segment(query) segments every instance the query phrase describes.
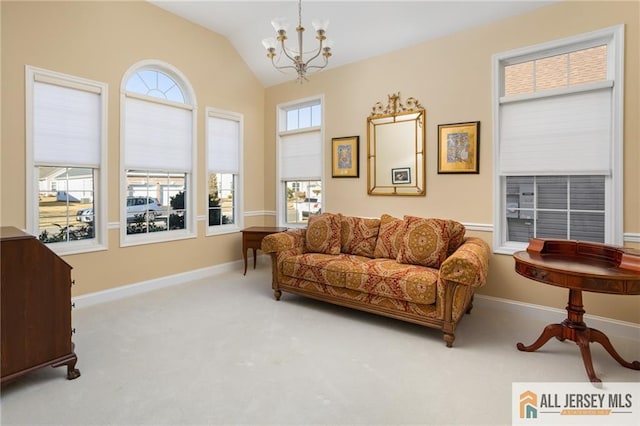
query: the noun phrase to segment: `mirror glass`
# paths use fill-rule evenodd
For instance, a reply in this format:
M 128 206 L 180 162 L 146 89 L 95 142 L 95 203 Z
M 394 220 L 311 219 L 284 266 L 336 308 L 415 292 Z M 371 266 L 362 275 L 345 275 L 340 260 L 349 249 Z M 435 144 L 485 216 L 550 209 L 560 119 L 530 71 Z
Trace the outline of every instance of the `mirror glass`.
M 371 114 L 368 118 L 367 144 L 368 194 L 373 195 L 425 195 L 425 111 L 416 99 L 410 97 L 404 105 L 400 100 L 399 94 L 390 95 L 386 106 L 379 102 L 374 106 Z

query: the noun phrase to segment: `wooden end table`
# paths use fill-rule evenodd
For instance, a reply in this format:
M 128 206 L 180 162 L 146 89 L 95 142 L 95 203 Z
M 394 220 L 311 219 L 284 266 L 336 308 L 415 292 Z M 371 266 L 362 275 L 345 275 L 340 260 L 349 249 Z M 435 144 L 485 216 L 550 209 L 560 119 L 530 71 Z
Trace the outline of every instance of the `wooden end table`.
M 615 360 L 624 367 L 640 371 L 640 361 L 629 362 L 623 359 L 613 347 L 607 336 L 601 331 L 587 327 L 583 320 L 584 310 L 582 300 L 582 291 L 623 295 L 640 295 L 640 253 L 628 249 L 600 244 L 565 240 L 532 239 L 526 251 L 518 252 L 514 254 L 516 272 L 527 278 L 544 283 L 569 289 L 567 317 L 562 323 L 547 325 L 536 341 L 528 346 L 518 342 L 517 347 L 519 351 L 534 352 L 554 337 L 561 341 L 568 339 L 576 343 L 579 347 L 587 374 L 591 382 L 601 382 L 594 372 L 589 344 L 593 342 L 600 343 Z
M 244 262 L 244 271 L 243 275 L 246 275 L 247 269 L 247 250 L 251 248 L 253 250 L 254 270 L 256 267 L 256 251 L 261 248 L 261 244 L 264 237 L 270 234 L 282 232 L 286 231 L 289 228 L 283 227 L 266 227 L 254 226 L 242 230 L 242 247 Z

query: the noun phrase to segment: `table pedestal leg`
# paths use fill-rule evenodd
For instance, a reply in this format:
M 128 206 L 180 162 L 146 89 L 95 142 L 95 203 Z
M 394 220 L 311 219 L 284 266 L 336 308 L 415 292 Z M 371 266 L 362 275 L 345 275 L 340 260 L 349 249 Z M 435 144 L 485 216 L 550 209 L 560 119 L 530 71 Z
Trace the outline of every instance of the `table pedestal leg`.
M 547 325 L 540 336 L 533 344 L 526 346 L 521 343 L 517 343 L 517 349 L 521 351 L 532 352 L 537 350 L 554 337 L 562 341 L 566 339 L 573 341 L 579 346 L 585 368 L 588 376 L 591 382 L 602 382 L 596 375 L 594 371 L 589 343 L 594 342 L 600 343 L 614 359 L 623 366 L 631 369 L 640 370 L 640 361 L 627 362 L 616 352 L 606 335 L 598 330 L 587 327 L 583 320 L 584 311 L 582 301 L 582 290 L 570 289 L 569 294 L 569 301 L 566 308 L 567 312 L 567 317 L 561 324 L 553 324 Z

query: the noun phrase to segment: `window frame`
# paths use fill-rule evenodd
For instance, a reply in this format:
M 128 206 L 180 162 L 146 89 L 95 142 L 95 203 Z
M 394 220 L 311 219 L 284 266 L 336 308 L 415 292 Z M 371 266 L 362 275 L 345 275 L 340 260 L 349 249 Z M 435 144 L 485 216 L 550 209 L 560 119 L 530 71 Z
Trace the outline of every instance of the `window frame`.
M 284 181 L 281 177 L 281 166 L 282 140 L 284 136 L 303 133 L 319 131 L 320 141 L 324 141 L 325 106 L 324 95 L 318 95 L 305 98 L 276 105 L 276 208 L 277 226 L 292 228 L 303 228 L 307 224 L 299 223 L 287 222 L 287 192 L 286 187 L 288 182 L 317 181 L 309 176 L 302 179 Z M 312 126 L 291 130 L 287 130 L 287 115 L 289 111 L 313 106 L 319 104 L 321 116 L 319 126 Z M 321 142 L 320 163 L 321 174 L 319 177 L 322 189 L 323 209 L 326 198 L 325 169 L 325 144 Z
M 244 170 L 243 166 L 244 152 L 244 115 L 240 113 L 219 109 L 212 107 L 206 107 L 205 115 L 206 119 L 205 128 L 205 181 L 204 185 L 205 215 L 205 222 L 206 236 L 212 236 L 240 232 L 244 225 L 244 209 L 243 205 L 244 181 Z M 208 139 L 209 133 L 209 117 L 214 117 L 237 121 L 239 126 L 238 155 L 239 169 L 234 182 L 234 207 L 234 223 L 225 225 L 209 226 L 209 194 L 208 181 L 210 173 L 217 173 L 209 169 L 207 162 L 210 148 Z
M 163 61 L 153 60 L 144 60 L 134 64 L 125 72 L 121 81 L 120 94 L 120 177 L 119 210 L 120 246 L 124 247 L 163 242 L 175 241 L 197 237 L 196 195 L 197 191 L 197 117 L 198 107 L 193 86 L 183 73 L 170 64 Z M 186 225 L 184 229 L 158 232 L 149 232 L 137 234 L 127 234 L 127 216 L 126 212 L 127 188 L 127 169 L 125 165 L 125 148 L 126 110 L 127 98 L 131 98 L 190 110 L 191 120 L 191 170 L 185 171 L 185 211 Z M 141 70 L 151 70 L 158 71 L 172 78 L 182 91 L 185 99 L 184 104 L 169 100 L 164 100 L 157 97 L 145 95 L 135 92 L 129 92 L 126 88 L 129 79 Z M 170 174 L 179 171 L 167 169 L 158 169 L 153 171 Z M 143 171 L 137 167 L 133 169 Z
M 618 25 L 587 33 L 492 55 L 492 73 L 493 81 L 492 98 L 494 157 L 494 194 L 493 198 L 494 214 L 493 251 L 500 254 L 510 254 L 526 248 L 527 243 L 520 243 L 507 240 L 506 195 L 506 176 L 500 176 L 500 105 L 505 100 L 503 96 L 504 80 L 504 66 L 607 44 L 607 79 L 613 81 L 611 111 L 611 174 L 605 177 L 605 243 L 619 245 L 623 244 L 623 137 L 624 115 L 623 102 L 624 86 L 624 25 Z M 518 101 L 545 97 L 591 89 L 600 86 L 605 86 L 608 82 L 597 82 L 538 92 L 510 96 L 508 100 Z
M 39 233 L 39 168 L 47 165 L 36 165 L 34 154 L 34 86 L 37 77 L 42 77 L 44 81 L 67 88 L 91 91 L 98 93 L 100 97 L 100 145 L 99 149 L 100 157 L 99 167 L 95 168 L 80 164 L 68 164 L 63 167 L 88 168 L 93 170 L 94 214 L 94 238 L 83 240 L 61 242 L 46 245 L 58 255 L 67 255 L 99 251 L 108 249 L 108 237 L 107 233 L 108 223 L 107 213 L 108 157 L 107 143 L 108 139 L 108 84 L 72 75 L 28 65 L 25 65 L 25 126 L 26 148 L 26 230 L 37 237 Z

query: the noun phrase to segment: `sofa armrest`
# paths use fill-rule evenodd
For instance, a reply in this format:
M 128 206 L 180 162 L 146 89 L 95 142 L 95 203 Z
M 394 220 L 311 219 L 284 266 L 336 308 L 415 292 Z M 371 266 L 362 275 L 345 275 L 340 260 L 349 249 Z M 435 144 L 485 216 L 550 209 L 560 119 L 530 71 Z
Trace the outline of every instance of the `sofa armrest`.
M 265 236 L 261 244 L 261 248 L 264 253 L 274 253 L 297 248 L 303 249 L 305 245 L 306 228 L 302 229 L 298 229 L 272 234 Z
M 443 262 L 440 268 L 440 277 L 442 280 L 455 282 L 473 287 L 481 287 L 486 284 L 490 251 L 489 245 L 482 239 L 475 237 L 467 237 L 459 248 Z

